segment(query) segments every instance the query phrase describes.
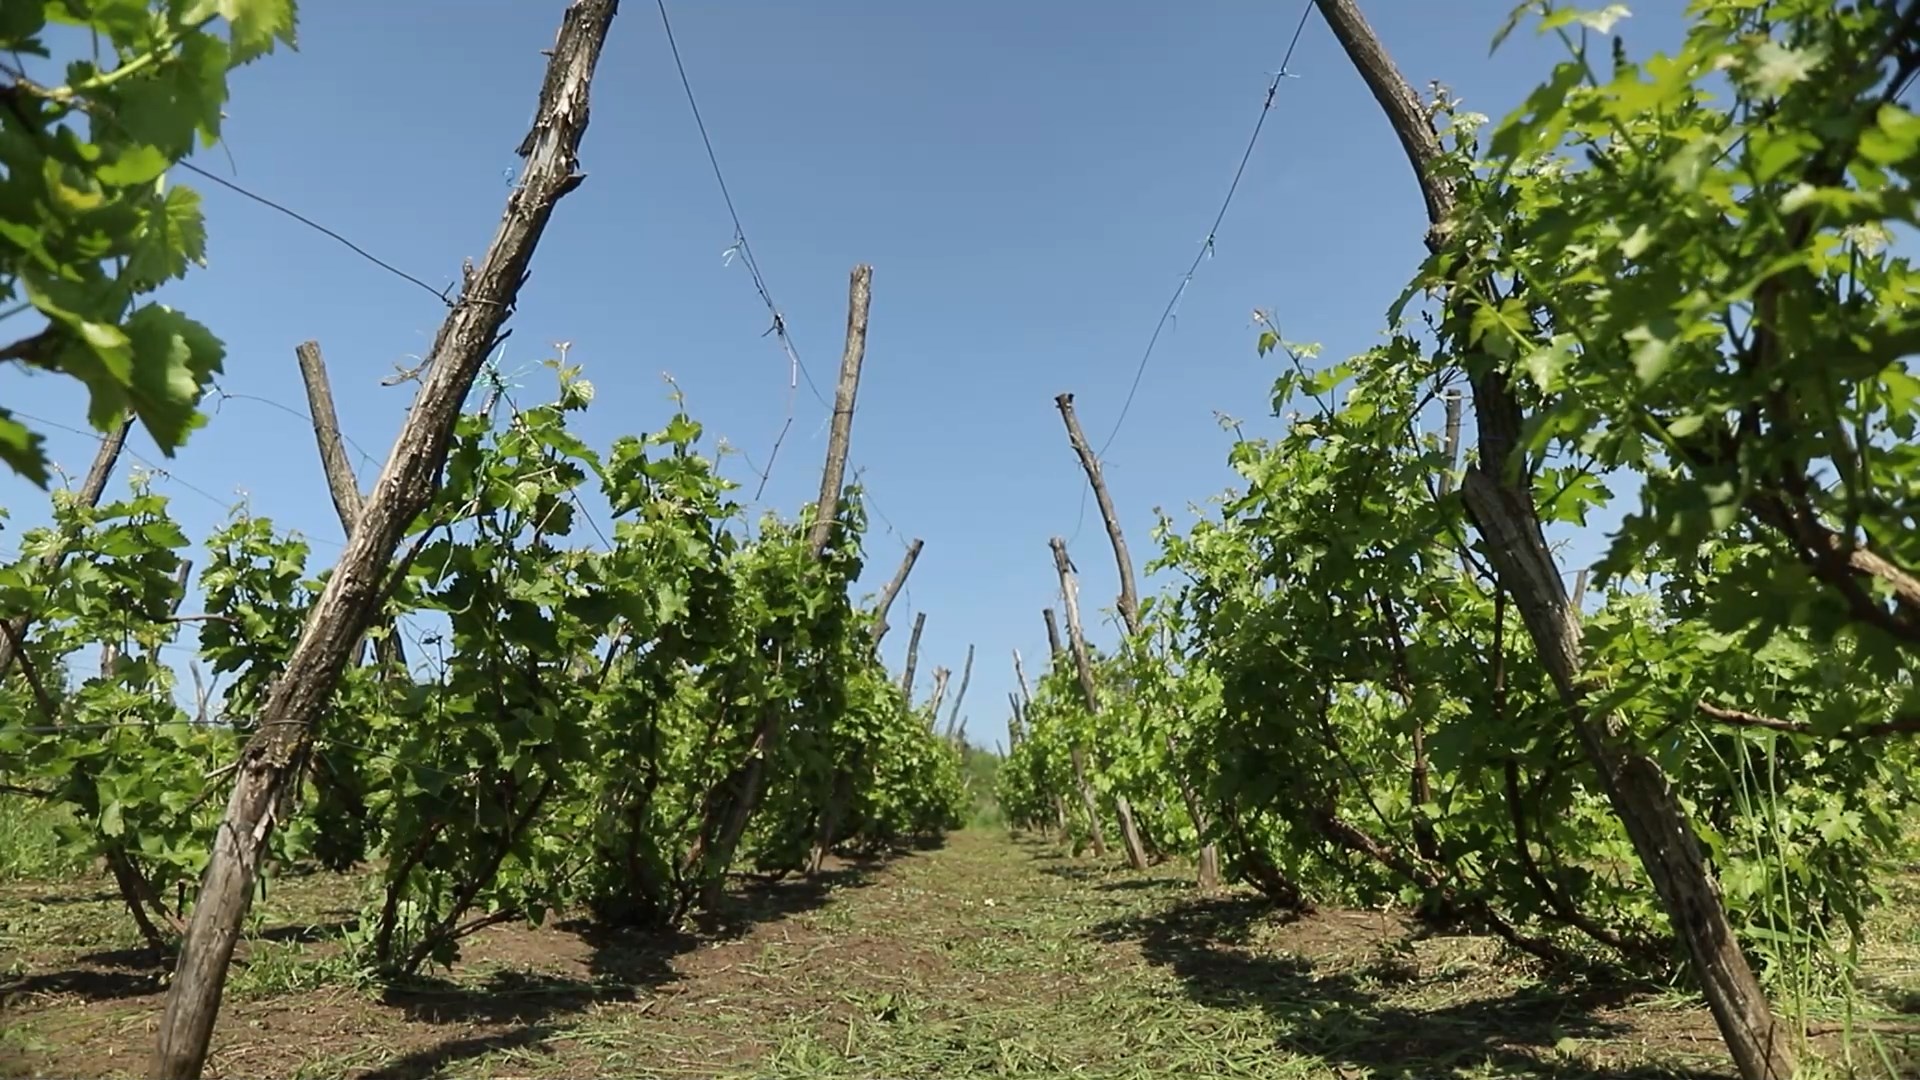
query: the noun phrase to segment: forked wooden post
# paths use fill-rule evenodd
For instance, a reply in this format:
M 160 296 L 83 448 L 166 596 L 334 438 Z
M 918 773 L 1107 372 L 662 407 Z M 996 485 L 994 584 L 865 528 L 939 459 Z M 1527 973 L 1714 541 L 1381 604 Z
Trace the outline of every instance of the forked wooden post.
M 883 590 L 876 605 L 872 634 L 876 647 L 891 627 L 888 618 L 891 607 L 903 588 L 923 549 L 923 541 L 916 537 L 909 545 L 898 568 Z

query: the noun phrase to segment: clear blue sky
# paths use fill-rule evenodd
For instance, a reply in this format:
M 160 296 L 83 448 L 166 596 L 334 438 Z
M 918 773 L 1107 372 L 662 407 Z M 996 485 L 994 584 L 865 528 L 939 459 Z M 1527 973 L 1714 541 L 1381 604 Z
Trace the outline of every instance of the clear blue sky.
M 1047 537 L 1070 535 L 1095 642 L 1111 642 L 1115 569 L 1052 400 L 1070 390 L 1097 446 L 1114 423 L 1148 336 L 1210 225 L 1302 9 L 1299 0 L 1218 0 L 1181 4 L 683 1 L 670 7 L 683 56 L 756 256 L 822 394 L 830 394 L 843 334 L 848 270 L 859 261 L 875 266 L 871 331 L 851 450 L 875 509 L 864 590 L 878 589 L 913 535 L 927 543 L 884 648 L 897 671 L 914 611 L 929 612 L 920 670 L 959 668 L 969 642 L 980 650 L 966 709 L 975 741 L 1003 740 L 1014 647 L 1039 666 L 1046 650 L 1039 610 L 1057 597 Z M 1274 364 L 1255 355 L 1254 308 L 1272 310 L 1286 335 L 1343 356 L 1377 341 L 1385 309 L 1418 263 L 1424 211 L 1383 116 L 1316 14 L 1308 25 L 1233 207 L 1158 348 L 1106 466 L 1137 561 L 1147 562 L 1155 506 L 1179 516 L 1231 482 L 1217 409 L 1264 431 Z M 226 147 L 196 161 L 341 232 L 386 260 L 440 286 L 485 249 L 506 197 L 561 2 L 311 0 L 302 6 L 301 50 L 269 57 L 235 76 Z M 584 185 L 560 204 L 515 317 L 505 368 L 533 365 L 564 339 L 600 393 L 579 427 L 596 447 L 664 422 L 670 372 L 707 428 L 762 461 L 788 409 L 788 370 L 744 267 L 722 263 L 734 233 L 677 78 L 654 4 L 625 0 L 594 86 Z M 226 391 L 303 407 L 292 347 L 308 337 L 323 343 L 345 432 L 383 460 L 411 395 L 379 381 L 432 342 L 441 303 L 290 219 L 185 174 L 207 199 L 211 265 L 167 295 L 227 340 Z M 138 433 L 132 447 L 177 477 L 157 481 L 193 537 L 204 537 L 242 490 L 255 510 L 313 538 L 318 559 L 332 559 L 341 540 L 306 422 L 272 406 L 237 397 L 169 463 Z M 1561 46 L 1524 29 L 1490 59 L 1488 46 L 1508 1 L 1371 0 L 1364 7 L 1412 81 L 1441 80 L 1472 109 L 1499 117 L 1546 75 Z M 827 411 L 804 384 L 764 501 L 790 515 L 816 493 Z M 72 426 L 85 425 L 77 386 L 6 372 L 0 390 L 10 407 Z M 1637 55 L 1675 40 L 1681 4 L 1668 0 L 1622 26 Z M 5 476 L 0 501 L 14 513 L 0 546 L 14 551 L 19 528 L 44 520 L 44 495 Z M 93 440 L 48 430 L 51 454 L 70 471 L 84 470 Z M 753 474 L 737 456 L 727 466 L 751 497 Z

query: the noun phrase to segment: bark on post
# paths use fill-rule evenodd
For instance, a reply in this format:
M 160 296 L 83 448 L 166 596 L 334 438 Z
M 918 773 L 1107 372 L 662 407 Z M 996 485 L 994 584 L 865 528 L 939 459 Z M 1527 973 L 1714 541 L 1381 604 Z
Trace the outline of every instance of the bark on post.
M 193 1080 L 201 1075 L 230 963 L 252 897 L 260 860 L 279 816 L 291 811 L 290 799 L 310 750 L 314 726 L 325 710 L 356 645 L 375 614 L 403 531 L 431 502 L 459 411 L 483 362 L 498 341 L 541 236 L 558 201 L 584 180 L 576 153 L 588 123 L 589 85 L 617 5 L 617 0 L 576 0 L 568 6 L 550 57 L 531 128 L 518 151 L 527 162 L 490 247 L 442 325 L 428 359 L 421 389 L 341 557 L 309 614 L 298 642 L 260 710 L 257 731 L 239 756 L 225 818 L 218 828 L 169 992 L 148 1074 L 154 1080 Z
M 1141 631 L 1139 604 L 1130 554 L 1124 539 L 1124 534 L 1099 461 L 1087 441 L 1073 405 L 1073 394 L 1061 393 L 1055 399 L 1071 443 L 1093 491 L 1114 553 L 1120 587 L 1117 603 L 1126 636 L 1130 639 L 1137 638 Z M 1204 838 L 1208 831 L 1209 821 L 1196 790 L 1184 770 L 1178 767 L 1179 756 L 1176 741 L 1169 728 L 1166 745 L 1178 788 L 1198 836 Z M 1219 886 L 1217 849 L 1212 843 L 1203 843 L 1196 853 L 1196 881 L 1201 890 L 1211 891 Z
M 78 494 L 78 500 L 89 508 L 97 507 L 124 447 L 135 420 L 134 414 L 128 413 L 117 428 L 103 437 Z M 4 678 L 18 655 L 15 642 L 24 643 L 34 615 L 29 612 L 16 615 L 7 621 L 5 634 L 0 634 L 0 678 Z M 40 558 L 40 568 L 49 578 L 57 572 L 65 557 L 67 544 L 63 541 Z
M 1085 704 L 1090 714 L 1098 715 L 1100 711 L 1097 688 L 1094 681 L 1090 655 L 1085 640 L 1077 602 L 1077 584 L 1064 539 L 1055 536 L 1050 542 L 1062 589 L 1067 619 L 1068 641 Z M 1134 819 L 1130 803 L 1125 796 L 1116 792 L 1114 796 L 1115 810 L 1121 827 L 1122 839 L 1128 861 L 1137 870 L 1147 869 L 1147 856 Z
M 1096 857 L 1104 859 L 1107 851 L 1101 814 L 1085 769 L 1085 758 L 1081 747 L 1076 743 L 1070 746 L 1070 759 L 1077 793 L 1083 805 L 1089 828 L 1090 844 Z M 1043 608 L 1043 614 L 1048 634 L 1051 660 L 1056 666 L 1067 659 L 1053 608 Z M 1068 832 L 1068 823 L 1063 799 L 1056 795 L 1055 800 L 1059 829 L 1064 837 Z M 1020 657 L 1016 649 L 1015 656 L 1016 673 L 1027 701 L 1032 699 Z
M 820 561 L 832 539 L 841 500 L 860 374 L 864 359 L 870 301 L 871 267 L 861 263 L 851 270 L 848 323 L 830 427 L 829 442 L 808 545 L 812 559 Z M 729 823 L 713 853 L 711 865 L 719 868 L 704 886 L 702 903 L 710 909 L 716 906 L 723 890 L 724 876 L 763 792 L 768 762 L 781 731 L 770 716 L 763 724 L 759 753 L 742 779 Z M 837 772 L 817 828 L 815 841 L 808 862 L 810 872 L 817 872 L 832 845 L 845 802 L 835 796 L 842 791 L 851 799 L 851 777 L 844 770 Z
M 1100 464 L 1086 439 L 1073 406 L 1073 393 L 1060 393 L 1055 400 L 1067 429 L 1070 441 L 1092 488 L 1114 552 L 1119 577 L 1120 591 L 1117 603 L 1123 624 L 1130 637 L 1138 634 L 1140 627 L 1139 605 L 1132 564 L 1112 499 L 1105 483 Z
M 1096 858 L 1105 859 L 1107 854 L 1102 818 L 1094 792 L 1087 775 L 1085 755 L 1081 746 L 1076 742 L 1070 746 L 1070 761 L 1078 793 L 1088 820 L 1090 845 Z M 1062 814 L 1062 832 L 1066 831 L 1065 819 Z
M 318 342 L 310 340 L 297 345 L 295 351 L 309 406 L 309 413 L 330 495 L 345 535 L 351 535 L 361 517 L 364 500 L 340 430 L 324 359 Z M 384 670 L 406 670 L 407 663 L 397 629 L 390 624 L 375 649 L 377 659 Z M 355 649 L 355 664 L 364 654 L 364 639 Z
M 950 713 L 947 726 L 950 742 L 954 733 L 959 730 L 959 717 L 970 681 L 971 669 L 974 658 L 975 646 L 970 643 L 963 666 L 962 677 Z
M 1082 749 L 1076 744 L 1070 747 L 1070 757 L 1077 792 L 1085 810 L 1089 825 L 1091 846 L 1096 857 L 1103 858 L 1107 855 L 1100 812 L 1085 770 L 1085 758 Z M 1044 607 L 1043 614 L 1048 637 L 1051 661 L 1056 665 L 1067 659 L 1054 610 Z M 1057 795 L 1054 800 L 1059 830 L 1064 837 L 1068 832 L 1068 820 L 1064 800 Z M 1016 651 L 1016 671 L 1029 702 L 1031 695 Z
M 945 695 L 948 680 L 951 674 L 950 670 L 942 666 L 936 666 L 934 670 L 934 685 L 930 699 L 928 722 L 929 730 L 936 729 L 938 722 L 938 713 Z
M 876 606 L 872 634 L 876 647 L 890 628 L 888 616 L 891 607 L 904 585 L 922 551 L 923 541 L 916 537 L 909 545 L 900 565 L 882 592 Z
M 1020 699 L 1023 707 L 1032 701 L 1032 694 L 1024 668 L 1023 659 L 1018 649 L 1013 649 L 1013 663 L 1020 694 Z M 1051 618 L 1048 623 L 1051 627 Z
M 1577 618 L 1580 614 L 1587 589 L 1589 574 L 1589 569 L 1584 567 L 1577 571 L 1574 587 L 1571 599 L 1571 605 Z
M 1463 411 L 1463 396 L 1457 389 L 1445 393 L 1445 412 L 1443 450 L 1446 460 L 1446 465 L 1440 480 L 1440 490 L 1443 495 L 1451 493 L 1453 484 L 1453 473 L 1457 470 L 1460 459 L 1460 440 Z
M 904 707 L 910 711 L 912 707 L 913 696 L 919 646 L 927 614 L 923 611 L 917 613 L 910 636 L 901 685 L 904 703 Z
M 318 342 L 310 340 L 295 346 L 296 357 L 308 399 L 310 416 L 323 469 L 337 514 L 345 532 L 351 534 L 361 516 L 363 499 L 341 435 L 324 360 Z
M 1043 611 L 1043 617 L 1045 621 L 1051 656 L 1056 660 L 1063 654 L 1064 648 L 1053 609 L 1046 607 Z
M 851 271 L 848 323 L 830 430 L 827 460 L 823 473 L 810 545 L 814 558 L 820 558 L 831 538 L 838 509 L 850 444 L 850 436 L 860 375 L 866 345 L 872 268 L 862 263 Z
M 1745 1080 L 1789 1080 L 1796 1067 L 1786 1028 L 1779 1024 L 1732 931 L 1721 896 L 1683 805 L 1659 765 L 1635 745 L 1617 717 L 1576 714 L 1576 732 L 1666 909 L 1738 1069 Z M 1482 536 L 1501 587 L 1512 596 L 1540 656 L 1570 709 L 1578 709 L 1585 692 L 1580 624 L 1542 530 L 1530 490 L 1504 479 L 1524 416 L 1502 372 L 1470 373 L 1479 434 L 1479 461 L 1465 476 L 1463 490 L 1472 522 Z M 1454 191 L 1439 175 L 1441 145 L 1423 104 L 1389 57 L 1352 0 L 1315 0 L 1318 7 L 1386 114 L 1420 183 L 1430 220 L 1429 247 L 1438 248 L 1454 206 Z

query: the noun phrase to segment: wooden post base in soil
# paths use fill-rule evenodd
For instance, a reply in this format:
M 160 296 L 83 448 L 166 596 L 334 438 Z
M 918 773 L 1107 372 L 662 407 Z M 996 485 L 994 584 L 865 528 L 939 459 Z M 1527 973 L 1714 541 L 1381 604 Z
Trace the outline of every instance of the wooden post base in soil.
M 1067 641 L 1085 704 L 1090 714 L 1099 715 L 1100 704 L 1078 606 L 1077 582 L 1064 539 L 1055 536 L 1050 542 L 1062 591 L 1067 619 Z M 1121 837 L 1129 864 L 1136 870 L 1145 870 L 1148 864 L 1146 852 L 1134 820 L 1130 804 L 1124 795 L 1116 793 L 1114 802 L 1121 829 Z M 1091 806 L 1092 793 L 1085 779 L 1085 769 L 1083 764 L 1078 766 L 1083 794 Z
M 1144 843 L 1134 817 L 1130 801 L 1123 795 L 1115 794 L 1114 799 L 1115 811 L 1120 827 L 1124 851 L 1126 852 L 1130 866 L 1136 870 L 1144 870 L 1148 868 L 1149 862 Z
M 860 380 L 865 355 L 871 296 L 872 267 L 860 263 L 850 271 L 848 321 L 829 432 L 829 440 L 809 543 L 810 557 L 818 563 L 834 540 Z M 715 850 L 716 869 L 703 885 L 702 904 L 708 911 L 716 910 L 724 890 L 725 876 L 760 799 L 766 781 L 766 758 L 778 741 L 778 728 L 767 728 L 760 742 L 766 751 L 754 759 L 745 776 L 734 810 Z M 838 822 L 833 806 L 829 804 L 808 860 L 810 870 L 816 871 L 830 849 Z M 915 548 L 896 578 L 902 582 L 918 552 Z M 884 607 L 879 618 L 884 630 Z
M 1719 891 L 1684 806 L 1657 762 L 1636 746 L 1617 717 L 1588 713 L 1579 613 L 1570 603 L 1556 560 L 1546 543 L 1530 489 L 1502 478 L 1517 452 L 1524 415 L 1501 370 L 1490 367 L 1469 373 L 1478 429 L 1479 464 L 1467 472 L 1462 491 L 1473 526 L 1483 539 L 1501 589 L 1512 597 L 1539 655 L 1569 711 L 1577 734 L 1663 905 L 1743 1080 L 1790 1080 L 1796 1070 L 1793 1051 L 1733 933 Z M 1430 220 L 1428 247 L 1439 252 L 1457 197 L 1442 168 L 1443 149 L 1428 112 L 1352 0 L 1314 1 L 1388 119 L 1419 182 Z
M 1127 638 L 1138 639 L 1142 629 L 1140 608 L 1130 554 L 1124 539 L 1124 534 L 1099 461 L 1087 440 L 1075 410 L 1072 393 L 1060 393 L 1055 400 L 1069 436 L 1070 446 L 1075 452 L 1095 496 L 1115 559 L 1120 585 L 1117 607 Z M 1207 823 L 1194 788 L 1183 769 L 1178 768 L 1177 757 L 1170 760 L 1176 781 L 1197 834 L 1205 836 Z M 1212 845 L 1203 845 L 1196 857 L 1196 880 L 1201 890 L 1211 890 L 1218 886 L 1218 854 Z M 1122 812 L 1123 829 L 1131 829 L 1131 812 Z M 1170 734 L 1167 739 L 1170 752 L 1175 744 Z
M 1095 794 L 1086 772 L 1084 751 L 1076 745 L 1069 753 L 1076 786 L 1087 819 L 1091 849 L 1096 858 L 1105 859 L 1107 852 L 1102 817 Z
M 567 7 L 548 64 L 531 128 L 518 151 L 527 162 L 488 251 L 454 303 L 429 355 L 422 387 L 337 565 L 305 621 L 302 634 L 258 713 L 256 732 L 241 753 L 223 821 L 215 831 L 208 863 L 170 987 L 148 1072 L 152 1080 L 195 1080 L 203 1071 L 232 955 L 245 920 L 270 834 L 290 805 L 311 747 L 313 729 L 333 698 L 337 683 L 380 604 L 400 539 L 417 515 L 429 506 L 445 462 L 454 424 L 483 361 L 494 348 L 555 205 L 583 181 L 577 153 L 588 122 L 589 85 L 616 9 L 617 0 L 576 0 Z

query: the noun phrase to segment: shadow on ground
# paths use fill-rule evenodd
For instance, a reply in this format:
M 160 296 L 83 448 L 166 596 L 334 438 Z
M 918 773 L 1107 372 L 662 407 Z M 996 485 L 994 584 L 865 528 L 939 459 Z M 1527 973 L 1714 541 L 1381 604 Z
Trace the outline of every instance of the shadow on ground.
M 336 1030 L 357 1030 L 391 1048 L 397 1056 L 363 1075 L 368 1080 L 409 1080 L 440 1075 L 463 1060 L 542 1045 L 565 1027 L 567 1019 L 603 1003 L 638 1000 L 680 979 L 675 962 L 697 949 L 750 936 L 757 929 L 820 908 L 839 891 L 867 886 L 905 851 L 833 860 L 813 877 L 737 880 L 720 910 L 686 930 L 620 929 L 577 919 L 535 928 L 503 924 L 469 940 L 474 955 L 449 976 L 413 977 L 385 985 L 377 997 L 386 1019 L 365 1013 L 372 1006 L 357 995 L 336 995 L 320 1006 L 300 1005 L 315 1025 Z M 21 1021 L 115 1001 L 125 1013 L 156 1008 L 172 958 L 149 949 L 131 948 L 68 955 L 49 970 L 30 970 L 0 981 L 0 1001 Z M 314 947 L 305 963 L 322 964 L 353 924 L 349 919 L 326 919 L 270 926 L 250 936 L 250 942 Z M 130 1047 L 71 1046 L 43 1065 L 72 1076 L 117 1072 L 126 1061 L 111 1056 Z M 310 984 L 296 990 L 276 990 L 230 1003 L 222 1026 L 287 1008 L 291 997 L 317 988 Z M 289 1069 L 314 1052 L 313 1045 L 284 1046 Z M 403 1017 L 414 1030 L 379 1032 Z M 343 973 L 316 971 L 314 977 L 337 982 Z
M 1144 959 L 1177 975 L 1188 998 L 1206 1006 L 1231 1010 L 1258 1008 L 1281 1030 L 1280 1048 L 1374 1076 L 1413 1079 L 1468 1069 L 1503 1076 L 1595 1080 L 1723 1080 L 1729 1073 L 1668 1067 L 1597 1068 L 1555 1056 L 1562 1039 L 1595 1042 L 1635 1039 L 1642 1035 L 1606 1014 L 1629 996 L 1626 990 L 1538 986 L 1449 1001 L 1439 994 L 1415 1007 L 1390 999 L 1384 984 L 1414 982 L 1412 973 L 1392 973 L 1372 967 L 1324 966 L 1298 954 L 1260 952 L 1249 947 L 1258 928 L 1294 921 L 1260 899 L 1243 897 L 1211 897 L 1179 901 L 1170 910 L 1110 920 L 1091 932 L 1104 943 L 1136 943 Z
M 441 1074 L 446 1067 L 457 1062 L 510 1050 L 536 1047 L 559 1030 L 554 1025 L 541 1024 L 517 1029 L 500 1034 L 449 1039 L 432 1046 L 409 1052 L 376 1069 L 360 1074 L 360 1080 L 416 1080 Z
M 560 1020 L 602 1003 L 631 1001 L 679 980 L 674 961 L 693 951 L 716 943 L 742 939 L 761 926 L 780 922 L 826 905 L 836 892 L 868 885 L 897 855 L 882 854 L 834 860 L 833 867 L 811 877 L 774 880 L 746 878 L 717 912 L 706 915 L 693 930 L 657 930 L 606 926 L 585 920 L 567 920 L 554 927 L 589 946 L 588 979 L 500 970 L 481 980 L 418 980 L 388 989 L 382 1002 L 402 1009 L 409 1019 L 439 1025 L 514 1025 L 507 1031 L 474 1036 L 471 1032 L 412 1050 L 364 1076 L 364 1080 L 424 1080 L 459 1062 L 508 1050 L 535 1047 L 560 1030 Z

